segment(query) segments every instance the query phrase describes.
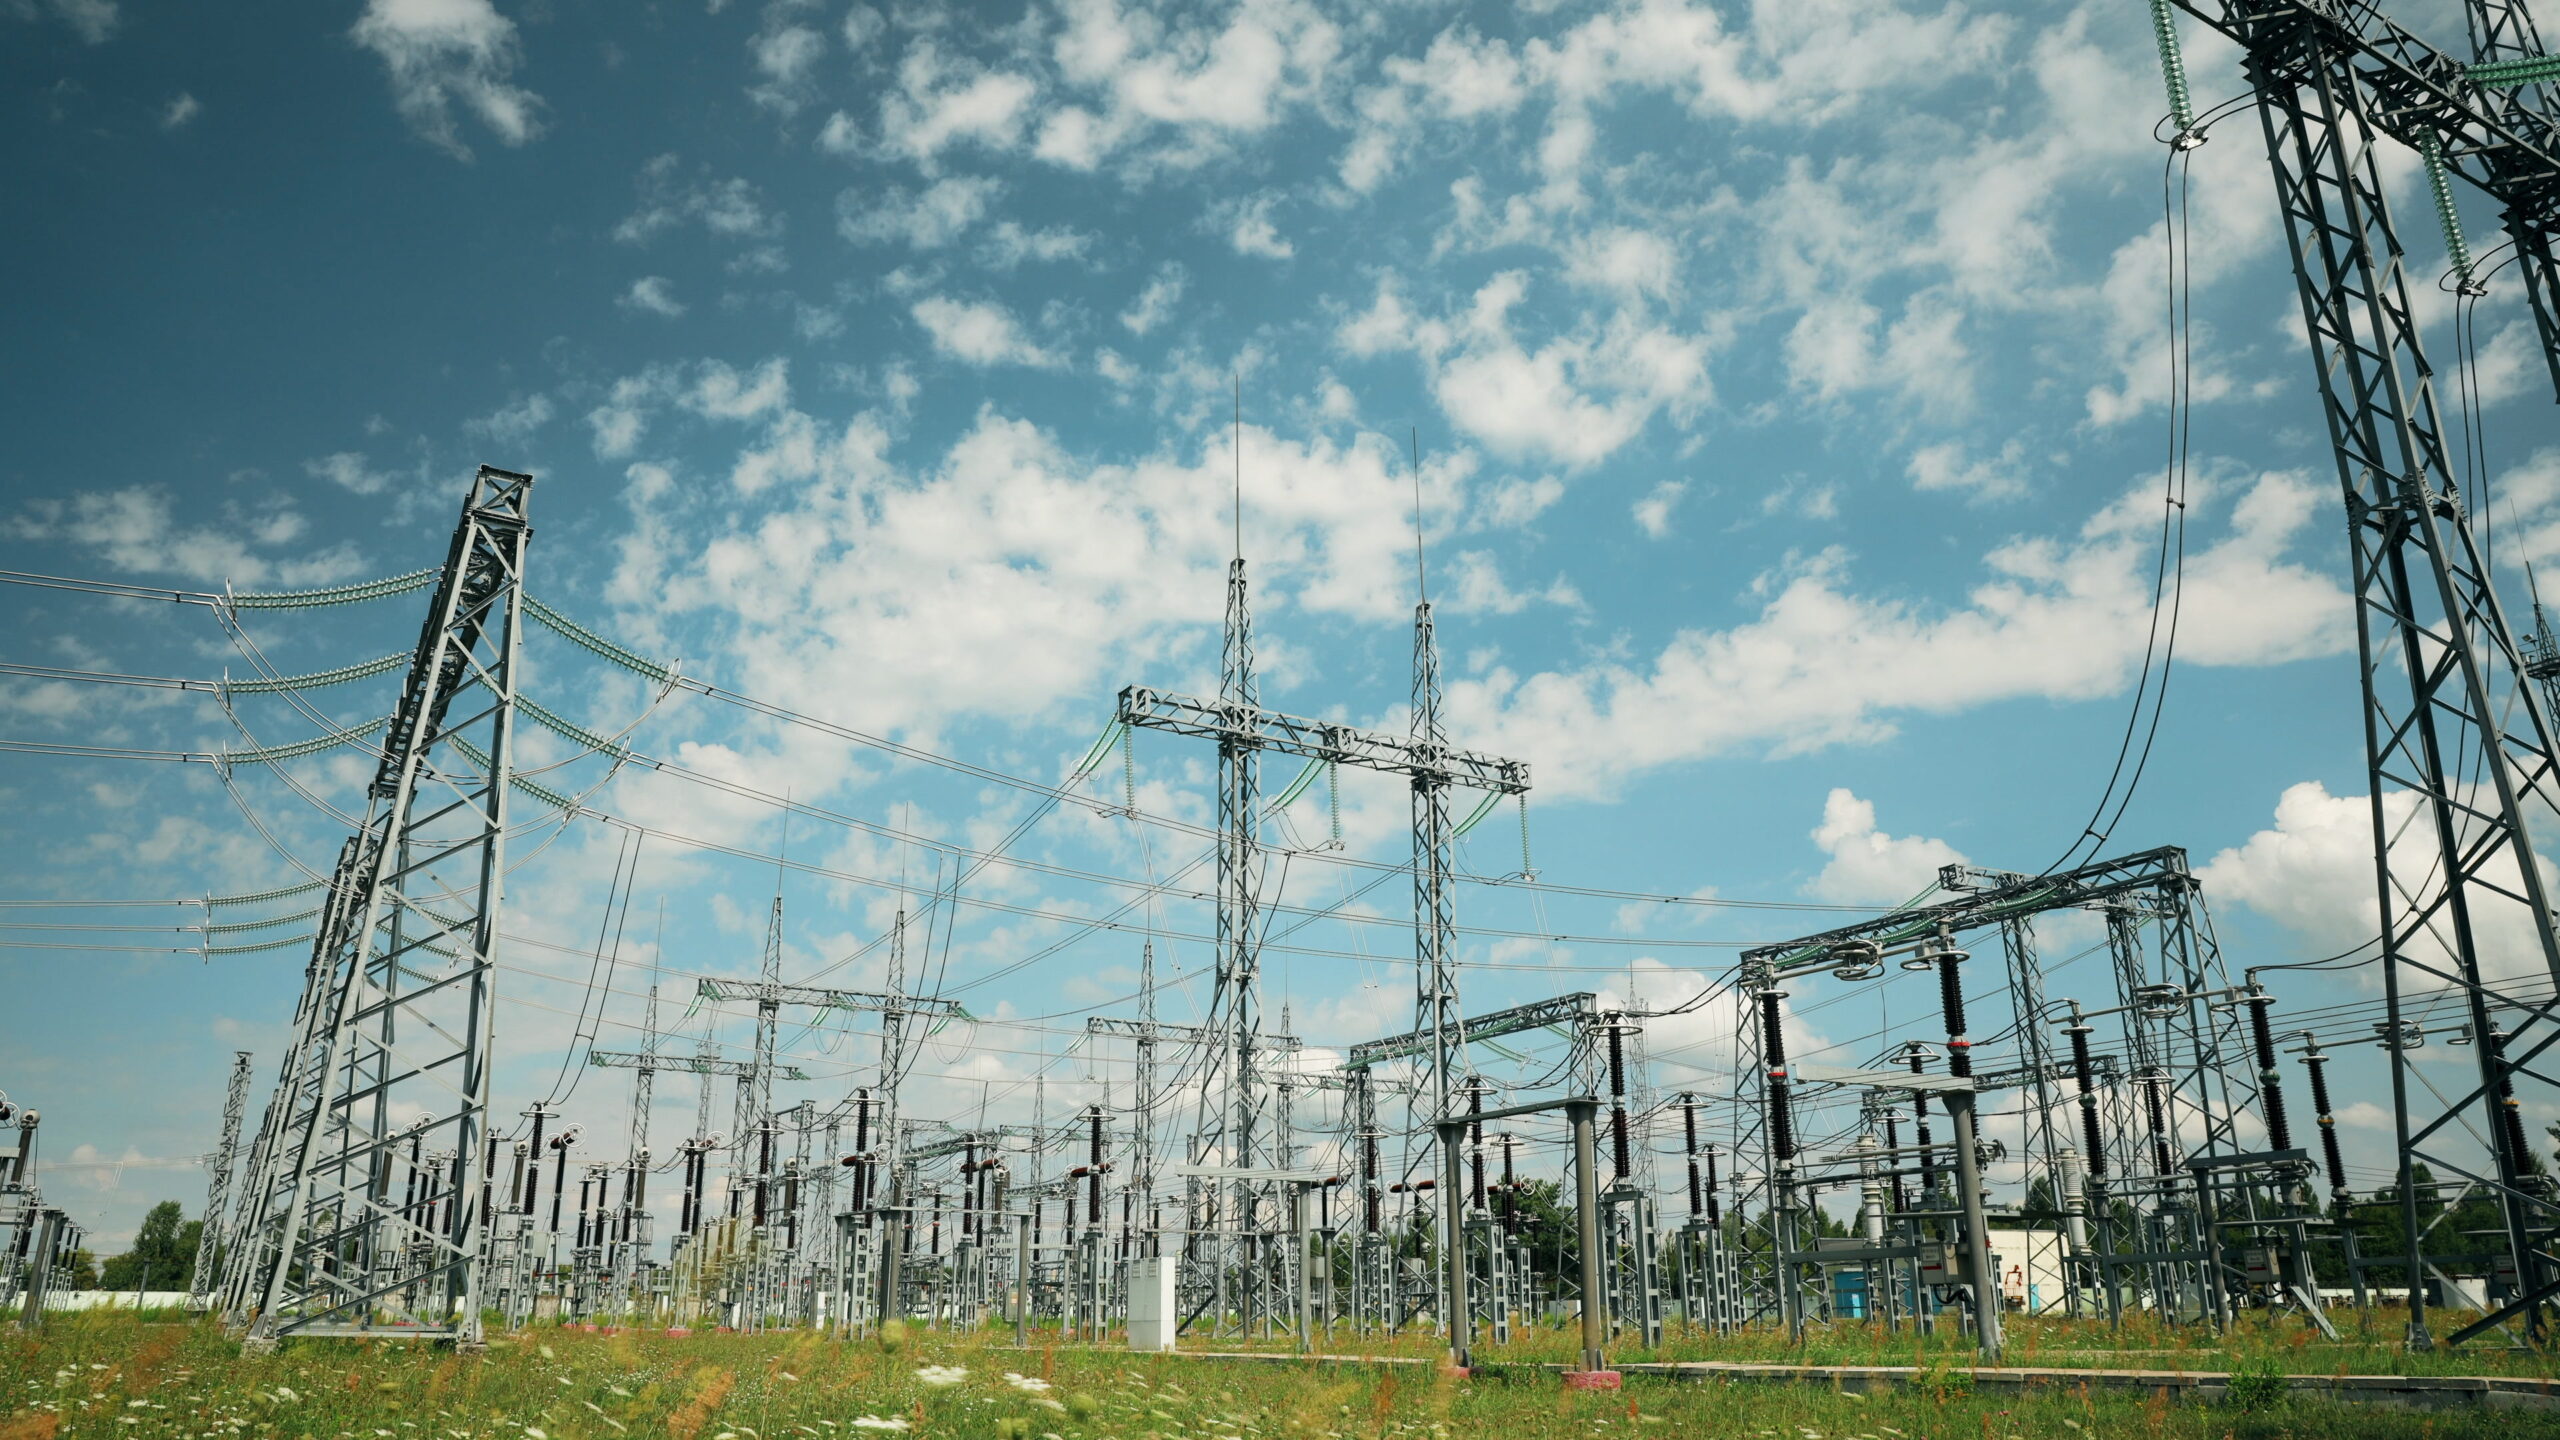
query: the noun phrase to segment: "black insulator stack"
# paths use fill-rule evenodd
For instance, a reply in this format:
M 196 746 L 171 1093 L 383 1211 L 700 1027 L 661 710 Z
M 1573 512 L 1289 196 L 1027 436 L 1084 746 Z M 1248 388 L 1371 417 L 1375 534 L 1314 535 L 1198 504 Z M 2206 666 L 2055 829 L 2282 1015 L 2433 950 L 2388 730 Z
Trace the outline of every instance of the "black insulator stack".
M 2156 1072 L 2145 1077 L 2143 1084 L 2147 1125 L 2153 1145 L 2155 1170 L 2162 1176 L 2172 1175 L 2175 1167 L 2167 1133 L 2164 1096 L 2166 1077 Z
M 768 1221 L 768 1179 L 771 1169 L 773 1135 L 771 1122 L 767 1120 L 758 1125 L 757 1165 L 754 1189 L 753 1224 L 761 1229 Z
M 1698 1158 L 1696 1104 L 1693 1098 L 1685 1098 L 1683 1105 L 1684 1131 L 1684 1148 L 1687 1159 L 1687 1172 L 1690 1215 L 1695 1218 L 1703 1212 L 1703 1198 Z
M 1104 1153 L 1104 1114 L 1098 1103 L 1090 1110 L 1089 1162 L 1087 1206 L 1089 1227 L 1099 1229 L 1103 1222 L 1102 1185 Z
M 1914 1091 L 1912 1097 L 1915 1125 L 1915 1141 L 1920 1150 L 1920 1168 L 1924 1195 L 1936 1192 L 1938 1172 L 1926 1092 Z M 1916 1075 L 1925 1073 L 1926 1056 L 1915 1047 L 1906 1054 L 1909 1070 Z
M 2065 1029 L 2070 1038 L 2085 1161 L 2088 1175 L 2093 1179 L 2104 1180 L 2107 1174 L 2089 1043 L 2089 1026 L 2076 1024 Z
M 1766 1091 L 1769 1129 L 1773 1156 L 1781 1164 L 1792 1161 L 1795 1155 L 1785 1051 L 1779 1005 L 1782 993 L 1773 989 L 1763 991 L 1760 996 L 1764 1054 L 1767 1059 Z
M 1889 1183 L 1892 1208 L 1897 1213 L 1907 1210 L 1909 1205 L 1901 1167 L 1897 1164 L 1890 1167 Z M 1888 1151 L 1900 1151 L 1898 1120 L 1897 1112 L 1889 1110 L 1884 1115 L 1886 1147 Z
M 1967 1034 L 1960 970 L 1963 954 L 1949 946 L 1938 953 L 1939 982 L 1944 1023 L 1948 1032 L 1949 1074 L 1961 1078 L 1972 1076 L 1970 1044 Z
M 532 1117 L 530 1148 L 533 1163 L 524 1167 L 522 1211 L 529 1217 L 536 1212 L 539 1186 L 539 1157 L 542 1151 L 544 1112 L 537 1107 Z
M 854 1168 L 851 1205 L 853 1212 L 864 1215 L 864 1225 L 870 1224 L 867 1212 L 870 1199 L 872 1164 L 869 1140 L 872 1101 L 866 1089 L 857 1094 L 854 1149 L 859 1159 Z
M 1716 1149 L 1711 1145 L 1705 1152 L 1706 1180 L 1705 1185 L 1706 1213 L 1710 1225 L 1720 1226 L 1721 1218 L 1719 1190 L 1716 1166 Z
M 1382 1224 L 1382 1198 L 1376 1181 L 1379 1171 L 1379 1153 L 1378 1136 L 1374 1130 L 1364 1130 L 1360 1136 L 1362 1182 L 1364 1197 L 1364 1234 L 1378 1234 Z
M 1514 1145 L 1508 1136 L 1503 1141 L 1502 1208 L 1502 1225 L 1506 1235 L 1516 1235 L 1518 1231 L 1517 1186 L 1514 1170 Z
M 2509 1175 L 2516 1180 L 2532 1182 L 2536 1175 L 2535 1164 L 2524 1127 L 2521 1108 L 2512 1083 L 2512 1072 L 2502 1057 L 2507 1035 L 2492 1024 L 2487 1029 L 2485 1040 L 2492 1077 L 2491 1088 L 2497 1107 L 2497 1123 L 2509 1156 Z
M 2316 1122 L 2321 1136 L 2324 1162 L 2332 1198 L 2343 1201 L 2347 1194 L 2340 1143 L 2337 1134 L 2325 1069 L 2329 1057 L 2313 1048 L 2304 1058 Z
M 1625 1097 L 1622 1025 L 1613 1017 L 1607 1027 L 1609 1074 L 1612 1101 L 1611 1128 L 1613 1177 L 1620 1181 L 1626 1180 L 1631 1172 Z
M 2261 1103 L 2271 1148 L 2280 1151 L 2292 1149 L 2289 1121 L 2283 1099 L 2269 1012 L 2274 998 L 2264 993 L 2253 993 L 2246 999 L 2251 1015 L 2251 1028 L 2259 1069 Z
M 1484 1209 L 1486 1198 L 1486 1179 L 1483 1149 L 1483 1126 L 1480 1117 L 1482 1112 L 1484 1087 L 1480 1081 L 1473 1081 L 1468 1087 L 1470 1126 L 1471 1206 L 1478 1210 Z

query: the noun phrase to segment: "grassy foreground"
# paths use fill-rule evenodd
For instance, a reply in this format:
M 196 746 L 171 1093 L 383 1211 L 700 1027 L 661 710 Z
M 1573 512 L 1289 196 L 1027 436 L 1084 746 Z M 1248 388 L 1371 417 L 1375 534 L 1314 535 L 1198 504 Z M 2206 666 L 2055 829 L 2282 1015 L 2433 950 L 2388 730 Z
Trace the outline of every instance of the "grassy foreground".
M 1572 1394 L 1539 1371 L 1450 1382 L 1420 1368 L 1291 1366 L 1115 1355 L 1046 1344 L 1016 1350 L 1005 1333 L 908 1335 L 895 1347 L 802 1334 L 669 1338 L 540 1330 L 495 1341 L 484 1355 L 466 1356 L 404 1342 L 304 1342 L 267 1357 L 245 1357 L 212 1326 L 66 1314 L 35 1335 L 0 1332 L 0 1440 L 872 1440 L 890 1434 L 981 1440 L 1549 1440 L 1565 1437 L 1711 1436 L 1750 1440 L 2096 1440 L 2100 1437 L 2359 1440 L 2419 1436 L 2432 1440 L 2513 1439 L 2533 1417 L 2461 1412 L 2429 1416 L 2272 1398 L 2259 1406 L 2167 1404 L 2063 1388 L 2019 1398 L 1974 1396 L 1959 1369 L 1918 1390 L 1868 1398 L 1797 1386 L 1650 1381 L 1637 1375 L 1620 1394 Z
M 2226 1333 L 2201 1326 L 2166 1324 L 2146 1314 L 2128 1315 L 2117 1328 L 2096 1320 L 2010 1315 L 2004 1321 L 2006 1366 L 2214 1373 L 2255 1366 L 2295 1375 L 2363 1375 L 2560 1377 L 2560 1351 L 2515 1349 L 2497 1339 L 2413 1354 L 2405 1348 L 2405 1311 L 2339 1308 L 2330 1317 L 2341 1338 L 2329 1342 L 2293 1315 L 2243 1314 Z M 1647 1349 L 1622 1333 L 1607 1351 L 1611 1363 L 1694 1361 L 1786 1365 L 1944 1365 L 1970 1369 L 1978 1363 L 1972 1340 L 1952 1319 L 1927 1336 L 1906 1323 L 1891 1332 L 1877 1324 L 1809 1325 L 1800 1346 L 1774 1326 L 1725 1335 L 1667 1324 L 1662 1345 Z M 1485 1363 L 1579 1363 L 1579 1331 L 1569 1325 L 1520 1325 L 1507 1345 L 1482 1344 L 1476 1353 Z M 1445 1340 L 1425 1330 L 1358 1338 L 1345 1329 L 1330 1341 L 1333 1353 L 1426 1358 L 1445 1355 Z M 1295 1340 L 1185 1339 L 1182 1349 L 1294 1352 Z M 2431 1316 L 2438 1338 L 2456 1328 L 2443 1315 Z

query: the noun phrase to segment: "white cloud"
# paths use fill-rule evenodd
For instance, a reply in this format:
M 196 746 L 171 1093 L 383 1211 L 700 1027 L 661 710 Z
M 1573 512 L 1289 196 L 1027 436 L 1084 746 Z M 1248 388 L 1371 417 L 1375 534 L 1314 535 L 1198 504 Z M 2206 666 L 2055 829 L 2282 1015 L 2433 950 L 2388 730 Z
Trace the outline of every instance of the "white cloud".
M 465 430 L 473 435 L 511 445 L 523 445 L 553 417 L 554 408 L 549 396 L 534 391 L 486 415 L 466 422 Z
M 880 110 L 880 146 L 885 153 L 910 160 L 929 172 L 946 149 L 970 141 L 1001 152 L 1018 145 L 1025 119 L 1038 87 L 1022 75 L 948 62 L 934 41 L 916 41 L 899 64 L 899 89 L 882 99 Z
M 161 127 L 165 130 L 174 130 L 186 127 L 198 117 L 202 110 L 202 105 L 190 92 L 179 92 L 167 105 L 162 112 Z
M 1835 547 L 1758 577 L 1759 615 L 1727 629 L 1685 629 L 1640 668 L 1616 660 L 1524 677 L 1499 667 L 1450 687 L 1450 712 L 1487 748 L 1538 763 L 1544 794 L 1607 793 L 1625 778 L 1665 764 L 1752 748 L 1787 754 L 1887 738 L 1899 710 L 1949 712 L 2008 698 L 2083 700 L 2118 693 L 2136 670 L 2148 633 L 2158 497 L 2147 480 L 2066 539 L 2012 539 L 1985 556 L 1983 577 L 1962 605 L 1942 608 L 1859 595 L 1851 588 L 1848 555 Z M 2298 473 L 2269 472 L 2236 491 L 2223 538 L 2204 544 L 2203 517 L 2213 500 L 2192 497 L 2179 663 L 2262 666 L 2340 651 L 2350 640 L 2351 603 L 2326 573 L 2286 558 L 2325 507 L 2325 491 Z
M 1506 113 L 1518 107 L 1527 95 L 1523 67 L 1509 45 L 1498 38 L 1487 39 L 1461 27 L 1439 33 L 1419 62 L 1398 57 L 1385 62 L 1384 71 L 1399 81 L 1422 92 L 1438 112 L 1458 121 Z
M 1577 285 L 1618 295 L 1631 302 L 1643 299 L 1668 300 L 1679 286 L 1679 267 L 1676 253 L 1668 239 L 1651 231 L 1613 225 L 1581 236 L 1573 247 L 1565 276 Z
M 712 235 L 732 239 L 753 239 L 773 236 L 782 229 L 782 217 L 766 209 L 757 186 L 742 177 L 716 181 L 701 169 L 686 177 L 679 156 L 669 153 L 654 157 L 643 166 L 636 183 L 640 198 L 638 208 L 615 227 L 614 238 L 626 244 L 645 244 L 665 231 L 690 221 L 701 223 Z
M 2366 795 L 2333 795 L 2319 782 L 2307 781 L 2287 787 L 2277 801 L 2272 828 L 2257 831 L 2240 845 L 2218 853 L 2197 872 L 2211 900 L 2243 904 L 2301 936 L 2305 951 L 2320 958 L 2356 950 L 2374 940 L 2380 927 L 2375 878 L 2372 807 Z M 2470 890 L 2473 925 L 2484 975 L 2496 980 L 2543 975 L 2540 939 L 2526 909 L 2475 885 Z M 2411 890 L 2441 874 L 2434 831 L 2416 792 L 2393 790 L 2381 797 L 2394 874 Z M 2449 951 L 2436 932 L 2421 932 L 2407 952 L 2427 965 L 2449 968 Z M 2493 858 L 2481 876 L 2484 884 L 2514 890 L 2519 872 L 2508 855 Z M 2402 983 L 2418 989 L 2434 988 L 2435 982 L 2412 972 Z M 2541 862 L 2546 888 L 2560 881 L 2548 860 Z M 2378 964 L 2363 977 L 2375 989 L 2381 984 Z
M 975 252 L 978 263 L 995 270 L 1011 270 L 1025 263 L 1053 263 L 1085 257 L 1099 237 L 1091 233 L 1064 227 L 1029 229 L 1009 219 L 994 226 Z
M 1528 524 L 1561 499 L 1564 492 L 1563 483 L 1556 476 L 1548 475 L 1531 480 L 1511 476 L 1497 485 L 1483 511 L 1488 524 L 1497 528 L 1510 528 Z
M 918 194 L 894 185 L 875 193 L 850 188 L 838 197 L 838 230 L 846 239 L 861 243 L 903 243 L 917 251 L 949 245 L 985 216 L 1002 187 L 999 181 L 982 177 L 950 177 L 936 181 Z
M 1276 0 L 1237 8 L 1221 30 L 1124 12 L 1117 0 L 1069 0 L 1051 52 L 1066 87 L 1089 102 L 1055 105 L 1044 114 L 1032 147 L 1040 158 L 1068 168 L 1091 170 L 1124 148 L 1166 130 L 1171 140 L 1139 158 L 1147 165 L 1179 168 L 1202 164 L 1235 140 L 1268 131 L 1288 108 L 1318 99 L 1341 49 L 1341 31 L 1305 0 Z
M 749 43 L 750 53 L 763 82 L 747 92 L 756 104 L 787 116 L 796 112 L 814 93 L 811 75 L 826 52 L 827 39 L 820 31 L 805 25 L 782 23 L 783 10 L 777 8 L 769 13 L 767 23 Z
M 1828 858 L 1823 870 L 1804 888 L 1809 896 L 1834 904 L 1898 904 L 1934 886 L 1940 866 L 1965 863 L 1966 857 L 1944 841 L 1924 836 L 1892 836 L 1878 830 L 1873 804 L 1845 788 L 1832 788 L 1826 798 L 1822 820 L 1810 836 Z
M 49 16 L 71 29 L 86 43 L 94 45 L 104 43 L 121 23 L 119 7 L 115 0 L 7 0 L 0 4 L 0 18 L 39 21 Z
M 539 134 L 540 97 L 510 82 L 519 57 L 514 23 L 498 13 L 490 0 L 371 0 L 350 34 L 357 43 L 379 55 L 387 69 L 399 111 L 419 135 L 458 158 L 470 158 L 454 113 L 457 106 L 478 118 L 505 146 L 522 145 Z
M 988 410 L 941 455 L 913 468 L 891 462 L 887 420 L 867 413 L 837 425 L 786 408 L 771 415 L 738 462 L 731 483 L 769 498 L 766 506 L 707 538 L 693 521 L 671 522 L 625 559 L 609 592 L 616 603 L 657 614 L 716 618 L 741 685 L 778 702 L 841 710 L 846 656 L 861 655 L 862 712 L 884 727 L 944 724 L 978 713 L 1015 720 L 1087 698 L 1141 670 L 1178 681 L 1197 661 L 1203 603 L 1219 595 L 1230 536 L 1225 481 L 1233 462 L 1223 427 L 1211 427 L 1197 449 L 1113 464 L 1074 453 L 1036 426 Z M 1244 439 L 1255 477 L 1244 516 L 1264 602 L 1394 625 L 1410 613 L 1410 493 L 1396 448 L 1375 438 L 1347 444 L 1281 437 L 1250 426 Z M 1473 461 L 1451 454 L 1427 460 L 1422 478 L 1427 516 L 1458 514 Z M 1487 561 L 1469 560 L 1451 570 L 1450 614 L 1464 613 L 1473 595 L 1511 596 Z
M 1996 458 L 1974 459 L 1960 442 L 1943 442 L 1921 447 L 1909 460 L 1907 470 L 1916 490 L 1959 490 L 1978 500 L 2013 499 L 2029 492 L 2023 472 L 2024 445 L 2014 439 L 2006 442 Z
M 1134 334 L 1144 336 L 1168 318 L 1183 294 L 1186 282 L 1185 272 L 1178 263 L 1168 262 L 1150 280 L 1132 306 L 1119 317 L 1122 324 Z
M 338 452 L 305 462 L 305 471 L 313 477 L 327 480 L 357 495 L 372 496 L 386 492 L 398 480 L 394 475 L 373 470 L 365 456 L 357 452 Z
M 1268 259 L 1287 259 L 1295 255 L 1295 248 L 1278 230 L 1269 215 L 1276 197 L 1263 195 L 1213 207 L 1208 218 L 1210 224 L 1225 234 L 1230 245 L 1237 254 Z
M 998 303 L 982 301 L 970 302 L 935 294 L 915 304 L 912 315 L 927 331 L 937 352 L 979 367 L 1009 364 L 1048 368 L 1062 363 L 1059 357 L 1035 344 L 1024 332 L 1011 312 Z
M 670 283 L 665 277 L 652 275 L 639 278 L 615 303 L 623 308 L 671 318 L 682 316 L 687 308 L 674 297 Z
M 1636 437 L 1657 413 L 1686 417 L 1711 398 L 1704 338 L 1667 329 L 1629 308 L 1603 321 L 1586 317 L 1578 328 L 1531 345 L 1517 338 L 1510 315 L 1527 294 L 1528 276 L 1507 270 L 1478 289 L 1467 312 L 1449 319 L 1415 319 L 1390 283 L 1382 282 L 1370 310 L 1345 322 L 1336 335 L 1344 349 L 1355 356 L 1411 348 L 1423 360 L 1442 410 L 1459 429 L 1501 454 L 1542 458 L 1579 468 L 1604 460 Z
M 1684 481 L 1666 481 L 1657 485 L 1647 496 L 1632 507 L 1633 517 L 1641 531 L 1650 538 L 1661 539 L 1670 535 L 1670 515 L 1687 487 Z
M 754 421 L 787 407 L 790 397 L 787 362 L 777 356 L 745 372 L 719 360 L 706 360 L 689 367 L 657 366 L 615 380 L 604 400 L 586 415 L 596 453 L 600 459 L 626 459 L 636 451 L 658 411 L 670 407 L 695 417 L 730 422 Z
M 363 562 L 351 544 L 343 543 L 291 556 L 257 553 L 283 550 L 303 540 L 309 528 L 302 514 L 276 500 L 251 509 L 228 509 L 219 525 L 196 527 L 177 522 L 170 495 L 159 489 L 136 487 L 32 503 L 5 527 L 14 538 L 87 547 L 115 570 L 144 574 L 167 574 L 202 583 L 319 585 L 352 576 Z

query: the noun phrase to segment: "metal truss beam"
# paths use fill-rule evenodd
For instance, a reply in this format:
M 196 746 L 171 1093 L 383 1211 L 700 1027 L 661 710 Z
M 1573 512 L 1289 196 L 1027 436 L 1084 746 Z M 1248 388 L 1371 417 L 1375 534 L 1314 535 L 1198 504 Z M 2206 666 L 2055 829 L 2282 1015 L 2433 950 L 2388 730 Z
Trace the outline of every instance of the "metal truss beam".
M 387 1334 L 479 1342 L 484 1215 L 472 1202 L 489 1128 L 495 973 L 507 834 L 529 476 L 482 466 L 474 478 L 385 739 L 363 826 L 342 851 L 264 1142 L 249 1218 L 235 1246 L 229 1312 L 249 1322 L 252 1344 L 294 1335 Z M 445 1156 L 427 1180 L 452 1202 L 435 1208 L 403 1204 L 397 1179 L 405 1152 Z

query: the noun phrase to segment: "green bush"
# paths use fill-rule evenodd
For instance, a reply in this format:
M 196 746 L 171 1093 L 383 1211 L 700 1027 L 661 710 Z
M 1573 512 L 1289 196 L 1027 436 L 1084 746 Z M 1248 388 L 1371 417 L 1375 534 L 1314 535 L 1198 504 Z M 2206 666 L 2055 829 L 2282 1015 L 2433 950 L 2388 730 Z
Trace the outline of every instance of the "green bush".
M 2253 1411 L 2275 1408 L 2289 1397 L 2290 1385 L 2279 1362 L 2271 1356 L 2236 1364 L 2228 1376 L 2226 1402 L 2236 1408 Z

